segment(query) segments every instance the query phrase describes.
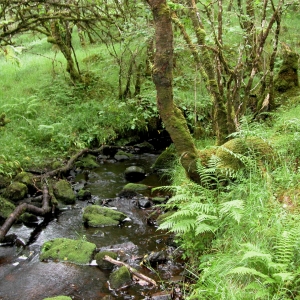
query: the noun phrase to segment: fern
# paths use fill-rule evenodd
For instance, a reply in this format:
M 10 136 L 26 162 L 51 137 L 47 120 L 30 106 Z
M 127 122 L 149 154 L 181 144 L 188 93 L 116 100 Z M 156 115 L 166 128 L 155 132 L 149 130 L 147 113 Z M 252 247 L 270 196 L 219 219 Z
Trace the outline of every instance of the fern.
M 233 219 L 239 223 L 243 215 L 244 207 L 244 201 L 242 200 L 231 200 L 233 201 L 229 201 L 222 203 L 219 205 L 220 209 L 219 211 L 221 216 L 228 216 Z

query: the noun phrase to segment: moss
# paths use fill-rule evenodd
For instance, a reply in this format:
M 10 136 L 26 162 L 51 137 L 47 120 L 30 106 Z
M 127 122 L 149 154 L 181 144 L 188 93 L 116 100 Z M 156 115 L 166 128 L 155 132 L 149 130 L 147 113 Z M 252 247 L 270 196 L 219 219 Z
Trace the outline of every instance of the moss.
M 74 204 L 76 199 L 75 193 L 73 191 L 70 184 L 65 180 L 58 180 L 60 181 L 56 182 L 53 188 L 53 192 L 55 196 L 56 199 L 65 203 L 66 204 Z
M 231 169 L 236 170 L 246 167 L 243 161 L 243 157 L 251 157 L 257 161 L 265 160 L 271 162 L 276 158 L 274 152 L 271 147 L 267 142 L 262 139 L 254 137 L 250 137 L 246 139 L 237 138 L 230 140 L 217 149 L 216 156 L 220 158 L 221 162 L 220 165 L 224 168 L 229 168 Z
M 162 152 L 158 157 L 152 166 L 153 169 L 156 170 L 162 169 L 166 169 L 170 168 L 177 157 L 176 150 L 174 146 L 174 144 L 172 144 Z
M 27 187 L 32 186 L 33 178 L 33 174 L 26 172 L 21 172 L 17 174 L 14 179 L 15 182 L 20 182 L 26 185 Z
M 97 205 L 93 205 L 85 208 L 83 215 L 83 222 L 86 222 L 89 226 L 94 227 L 115 226 L 119 224 L 121 222 L 127 217 L 126 215 L 122 213 L 109 208 L 104 207 Z
M 40 256 L 40 260 L 53 260 L 66 261 L 71 262 L 77 264 L 85 264 L 89 263 L 96 248 L 95 244 L 82 240 L 75 240 L 64 238 L 58 238 L 47 242 L 43 244 Z
M 147 185 L 143 184 L 131 183 L 126 184 L 123 188 L 123 191 L 129 191 L 136 192 L 148 190 L 150 188 Z
M 28 192 L 28 189 L 26 185 L 22 183 L 18 182 L 13 182 L 6 188 L 5 195 L 7 198 L 13 201 L 16 201 L 24 199 Z
M 112 289 L 119 289 L 131 283 L 131 276 L 129 270 L 124 266 L 121 267 L 110 275 L 109 279 L 110 285 Z
M 68 296 L 58 296 L 54 297 L 45 298 L 42 300 L 72 300 L 72 298 Z
M 198 150 L 198 156 L 202 165 L 207 167 L 208 165 L 208 163 L 212 156 L 216 154 L 216 148 L 206 148 L 208 149 L 204 149 Z
M 18 220 L 24 223 L 37 223 L 38 221 L 38 220 L 37 216 L 34 215 L 26 212 L 24 213 L 20 216 Z
M 87 155 L 76 162 L 75 165 L 78 167 L 84 168 L 91 169 L 99 167 L 99 165 L 96 160 L 96 157 L 92 155 L 89 154 Z
M 95 259 L 98 265 L 101 269 L 113 269 L 114 266 L 115 265 L 107 261 L 103 260 L 104 256 L 106 256 L 106 255 L 114 259 L 117 259 L 117 253 L 110 251 L 103 251 L 101 252 L 100 252 L 95 255 Z
M 4 198 L 2 197 L 0 197 L 0 217 L 4 219 L 5 219 L 14 211 L 15 207 L 15 205 Z
M 10 182 L 9 178 L 5 177 L 2 175 L 0 175 L 0 189 L 7 187 L 10 183 Z

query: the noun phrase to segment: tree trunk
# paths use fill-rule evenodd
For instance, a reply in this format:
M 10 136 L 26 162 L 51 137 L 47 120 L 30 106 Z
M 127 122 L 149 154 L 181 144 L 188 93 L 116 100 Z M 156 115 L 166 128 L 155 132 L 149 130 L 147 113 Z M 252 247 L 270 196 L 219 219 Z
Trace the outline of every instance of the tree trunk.
M 170 9 L 167 5 L 166 0 L 148 0 L 148 4 L 150 5 L 153 15 L 155 28 L 155 37 L 156 49 L 154 61 L 153 76 L 153 81 L 156 87 L 157 95 L 157 105 L 160 116 L 174 144 L 182 165 L 186 171 L 188 177 L 196 182 L 200 182 L 197 170 L 196 161 L 198 157 L 194 142 L 187 126 L 186 121 L 180 110 L 175 105 L 173 99 L 173 89 L 172 85 L 173 77 L 173 36 L 172 23 Z

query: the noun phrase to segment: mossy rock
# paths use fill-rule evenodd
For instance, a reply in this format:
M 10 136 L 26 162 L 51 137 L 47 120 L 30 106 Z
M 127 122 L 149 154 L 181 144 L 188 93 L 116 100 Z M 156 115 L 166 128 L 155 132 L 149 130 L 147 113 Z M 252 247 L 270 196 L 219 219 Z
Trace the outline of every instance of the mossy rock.
M 0 197 L 0 218 L 6 219 L 14 210 L 15 209 L 15 205 L 9 201 L 2 197 Z
M 54 296 L 56 297 L 51 297 L 45 298 L 42 300 L 72 300 L 72 298 L 68 296 Z
M 177 158 L 176 150 L 174 146 L 174 144 L 172 144 L 162 152 L 158 157 L 152 166 L 152 169 L 156 171 L 159 170 L 168 169 L 172 167 L 172 165 Z
M 215 148 L 208 148 L 204 149 L 198 150 L 198 156 L 200 160 L 202 166 L 207 167 L 209 162 L 209 161 L 214 154 L 215 156 L 217 149 Z
M 15 183 L 16 182 L 20 182 L 26 184 L 24 185 L 30 186 L 32 185 L 33 175 L 33 174 L 26 172 L 22 172 L 18 173 L 14 178 Z
M 24 212 L 26 213 L 24 213 L 20 216 L 18 220 L 24 223 L 36 223 L 38 222 L 38 218 L 37 216 L 30 213 Z
M 125 152 L 125 151 L 120 150 L 115 154 L 114 158 L 118 161 L 128 160 L 129 159 L 133 157 L 134 155 L 130 153 Z
M 254 137 L 250 137 L 246 139 L 239 138 L 233 139 L 227 142 L 218 148 L 216 152 L 216 156 L 220 159 L 220 167 L 226 169 L 231 169 L 236 171 L 240 169 L 245 167 L 245 162 L 247 158 L 252 159 L 258 161 L 264 161 L 273 162 L 276 156 L 270 145 L 262 139 Z
M 84 209 L 83 218 L 83 222 L 87 223 L 89 226 L 94 227 L 115 226 L 119 225 L 120 221 L 121 222 L 128 217 L 127 216 L 121 212 L 108 208 L 97 205 L 91 205 L 93 206 L 88 206 Z
M 94 257 L 98 265 L 101 269 L 113 269 L 114 266 L 115 265 L 107 261 L 106 261 L 102 259 L 106 256 L 108 256 L 116 260 L 118 255 L 117 254 L 117 253 L 110 251 L 102 251 L 98 253 Z
M 10 183 L 10 179 L 6 177 L 5 177 L 2 175 L 0 175 L 0 189 L 7 187 Z
M 119 289 L 128 285 L 132 283 L 131 275 L 127 267 L 123 266 L 117 270 L 110 274 L 109 278 L 110 286 L 113 289 Z
M 6 189 L 4 195 L 5 193 L 5 197 L 13 201 L 16 201 L 24 199 L 28 192 L 28 188 L 27 187 L 24 183 L 18 182 L 12 182 Z
M 89 263 L 96 248 L 95 244 L 88 242 L 84 240 L 76 240 L 64 238 L 58 238 L 44 243 L 41 250 L 40 259 L 41 261 L 46 260 L 56 260 L 75 263 L 80 265 Z
M 85 189 L 81 189 L 77 192 L 77 196 L 79 200 L 86 200 L 91 198 L 91 192 L 89 190 Z
M 88 169 L 98 168 L 99 166 L 99 165 L 96 160 L 96 157 L 90 154 L 89 154 L 79 159 L 75 164 L 76 166 L 81 168 Z
M 149 186 L 145 185 L 145 184 L 130 183 L 126 184 L 123 188 L 123 191 L 137 192 L 141 192 L 144 191 L 149 190 Z
M 56 182 L 53 188 L 53 192 L 55 197 L 58 201 L 61 201 L 66 204 L 74 204 L 76 199 L 76 196 L 70 184 L 65 180 L 58 180 L 60 181 Z

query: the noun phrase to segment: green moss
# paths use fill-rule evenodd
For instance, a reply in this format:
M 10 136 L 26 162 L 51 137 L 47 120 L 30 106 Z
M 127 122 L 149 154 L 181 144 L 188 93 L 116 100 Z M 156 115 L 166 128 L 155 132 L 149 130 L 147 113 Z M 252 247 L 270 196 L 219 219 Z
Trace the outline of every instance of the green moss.
M 99 165 L 96 160 L 96 157 L 92 155 L 89 154 L 87 155 L 76 162 L 75 165 L 78 167 L 84 168 L 91 169 L 99 167 Z
M 66 261 L 71 262 L 77 264 L 85 264 L 89 263 L 96 248 L 95 244 L 82 240 L 75 240 L 64 238 L 58 238 L 47 242 L 43 244 L 40 256 L 40 260 L 49 260 L 49 259 L 62 261 Z
M 109 279 L 110 285 L 112 289 L 118 289 L 131 283 L 131 276 L 129 270 L 124 266 L 121 267 L 110 275 Z
M 17 174 L 14 179 L 15 182 L 20 182 L 26 185 L 27 186 L 31 186 L 33 181 L 33 175 L 31 173 L 25 172 L 21 172 Z
M 76 199 L 76 196 L 72 189 L 70 184 L 65 180 L 60 180 L 54 185 L 53 190 L 53 192 L 55 196 L 56 199 L 61 201 L 65 203 L 66 204 L 74 204 Z
M 172 144 L 162 152 L 158 157 L 152 166 L 153 169 L 156 170 L 162 169 L 166 169 L 170 168 L 177 157 L 176 150 L 174 146 L 174 144 Z
M 24 199 L 28 192 L 28 189 L 26 185 L 22 183 L 18 182 L 13 182 L 6 188 L 5 195 L 7 198 L 13 201 L 16 201 Z
M 109 208 L 104 207 L 97 205 L 93 205 L 85 208 L 83 216 L 83 222 L 86 222 L 89 226 L 94 227 L 115 226 L 119 224 L 121 222 L 127 217 L 126 215 L 122 213 Z
M 6 219 L 14 210 L 15 209 L 15 205 L 10 202 L 4 198 L 0 197 L 0 217 L 4 219 Z
M 123 191 L 129 191 L 136 192 L 148 190 L 149 188 L 148 186 L 144 184 L 129 183 L 127 184 L 123 187 Z
M 108 256 L 114 259 L 117 259 L 117 253 L 110 251 L 103 251 L 101 252 L 100 252 L 95 255 L 95 259 L 98 265 L 101 269 L 112 269 L 114 266 L 115 265 L 111 263 L 102 259 L 106 256 Z

